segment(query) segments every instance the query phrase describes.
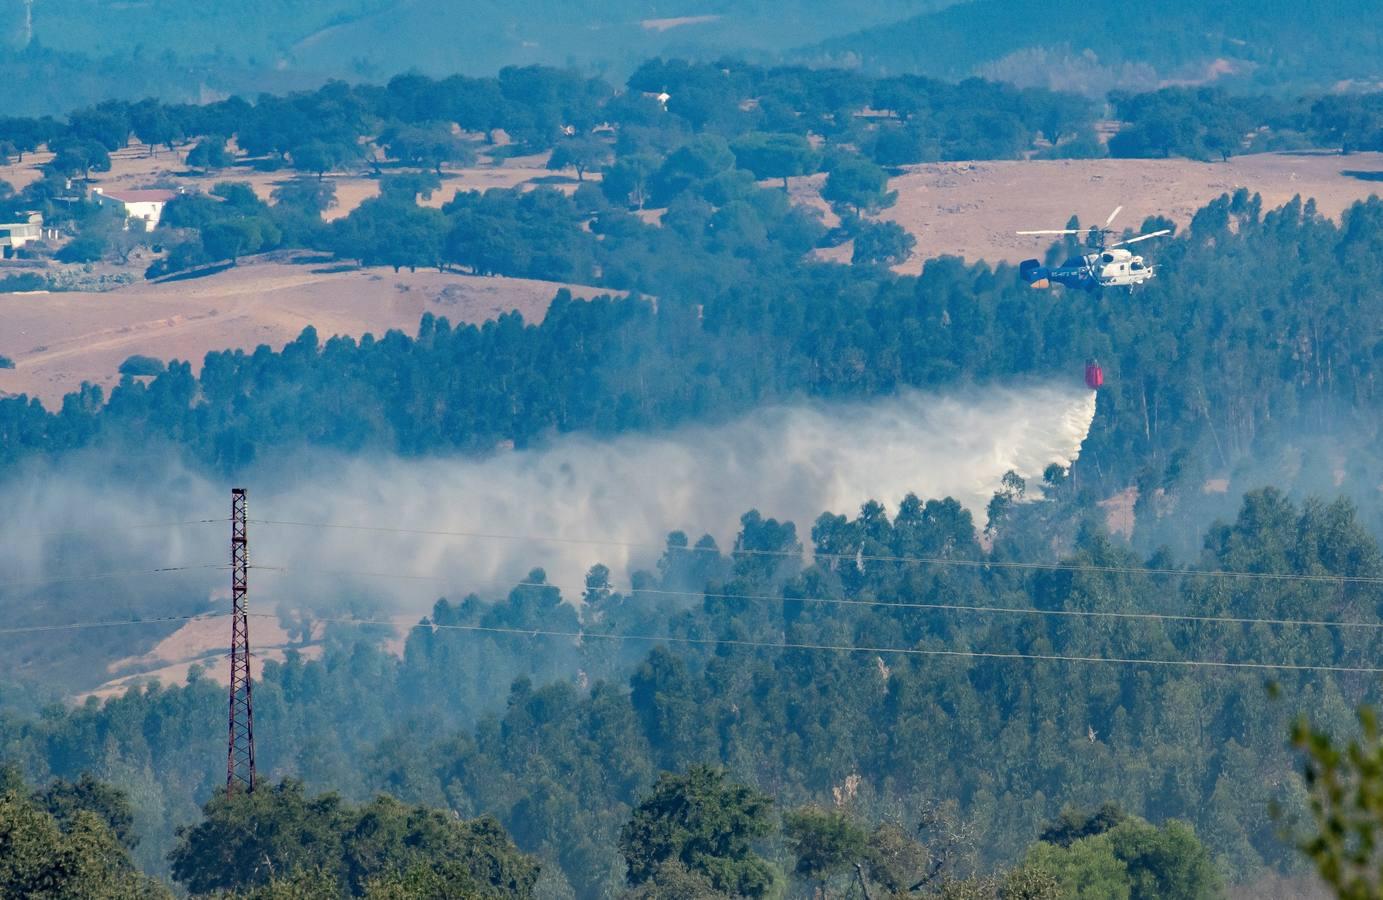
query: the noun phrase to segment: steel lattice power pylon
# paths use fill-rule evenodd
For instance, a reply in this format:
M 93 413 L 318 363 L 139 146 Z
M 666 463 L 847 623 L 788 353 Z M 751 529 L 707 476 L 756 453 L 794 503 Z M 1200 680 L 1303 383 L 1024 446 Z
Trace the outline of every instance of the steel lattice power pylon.
M 231 533 L 232 607 L 232 625 L 230 659 L 229 719 L 227 765 L 227 791 L 234 791 L 238 782 L 251 792 L 255 789 L 255 755 L 253 729 L 253 713 L 247 604 L 248 542 L 247 529 L 246 492 L 242 487 L 232 489 Z

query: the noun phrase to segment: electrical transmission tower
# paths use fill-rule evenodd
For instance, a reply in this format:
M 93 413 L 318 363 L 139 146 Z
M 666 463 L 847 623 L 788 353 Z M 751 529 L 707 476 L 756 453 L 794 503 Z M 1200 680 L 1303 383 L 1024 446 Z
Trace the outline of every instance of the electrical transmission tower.
M 231 527 L 232 625 L 230 659 L 229 722 L 227 764 L 227 792 L 235 790 L 237 783 L 243 784 L 248 792 L 253 792 L 255 785 L 255 756 L 253 730 L 253 714 L 247 603 L 248 542 L 247 531 L 246 491 L 236 487 L 232 492 Z

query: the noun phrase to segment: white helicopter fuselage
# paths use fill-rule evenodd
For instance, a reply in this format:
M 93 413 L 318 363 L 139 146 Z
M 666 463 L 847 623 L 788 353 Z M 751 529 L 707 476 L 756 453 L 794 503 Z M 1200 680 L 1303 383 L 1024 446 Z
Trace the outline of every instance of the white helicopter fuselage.
M 1141 284 L 1154 276 L 1154 268 L 1146 264 L 1142 257 L 1120 248 L 1114 248 L 1086 256 L 1086 261 L 1101 286 L 1132 286 Z

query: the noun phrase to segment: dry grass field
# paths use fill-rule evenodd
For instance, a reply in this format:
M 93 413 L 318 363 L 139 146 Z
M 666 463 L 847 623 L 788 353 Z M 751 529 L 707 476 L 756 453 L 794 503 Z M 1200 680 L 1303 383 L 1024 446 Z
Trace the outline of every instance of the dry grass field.
M 105 681 L 91 690 L 72 696 L 73 703 L 82 703 L 89 696 L 103 699 L 124 694 L 130 688 L 157 682 L 167 685 L 184 685 L 193 666 L 202 666 L 206 680 L 228 686 L 229 672 L 225 663 L 230 616 L 218 613 L 206 618 L 188 621 L 143 653 L 110 662 L 105 668 Z M 252 624 L 256 673 L 266 661 L 283 662 L 290 651 L 306 659 L 319 659 L 324 651 L 325 624 L 300 611 L 292 614 L 308 635 L 290 635 L 278 618 L 266 615 L 255 618 Z M 401 659 L 408 634 L 419 624 L 417 614 L 396 614 L 387 617 L 393 628 L 393 634 L 382 641 L 381 648 Z M 223 605 L 229 602 L 229 594 L 215 598 Z
M 1277 207 L 1297 195 L 1315 199 L 1321 212 L 1335 218 L 1354 201 L 1383 191 L 1381 183 L 1343 174 L 1350 171 L 1383 172 L 1383 154 L 1364 153 L 1347 156 L 1319 154 L 1265 154 L 1237 157 L 1227 162 L 1205 163 L 1179 159 L 962 162 L 916 165 L 889 184 L 899 194 L 896 205 L 880 214 L 881 219 L 899 222 L 918 239 L 914 256 L 900 271 L 917 272 L 926 258 L 956 254 L 972 260 L 1017 262 L 1027 257 L 1041 257 L 1048 239 L 1016 236 L 1017 230 L 1063 227 L 1073 213 L 1086 225 L 1101 223 L 1118 204 L 1126 207 L 1114 225 L 1135 228 L 1149 215 L 1164 215 L 1184 227 L 1197 209 L 1216 197 L 1242 187 L 1262 195 L 1265 208 Z M 825 209 L 819 194 L 824 175 L 793 179 L 792 192 L 795 200 Z M 824 255 L 828 258 L 849 260 L 850 247 L 839 247 Z
M 132 354 L 191 360 L 197 370 L 207 352 L 230 348 L 252 349 L 262 343 L 277 347 L 293 339 L 310 323 L 324 340 L 333 335 L 381 334 L 392 327 L 413 333 L 422 314 L 429 311 L 455 322 L 482 322 L 514 309 L 531 321 L 540 320 L 560 284 L 522 279 L 443 274 L 432 271 L 394 273 L 389 267 L 335 272 L 309 265 L 280 262 L 252 262 L 200 279 L 158 284 L 142 283 L 103 293 L 0 294 L 0 354 L 13 359 L 14 369 L 0 369 L 0 392 L 35 395 L 51 408 L 85 380 L 108 387 L 118 381 L 118 365 Z M 577 296 L 590 297 L 603 292 L 590 287 L 568 286 Z

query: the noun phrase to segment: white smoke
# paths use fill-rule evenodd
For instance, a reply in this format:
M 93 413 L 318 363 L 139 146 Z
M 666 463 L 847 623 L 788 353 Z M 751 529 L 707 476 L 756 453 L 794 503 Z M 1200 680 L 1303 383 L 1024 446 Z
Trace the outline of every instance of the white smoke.
M 746 510 L 796 523 L 802 539 L 823 510 L 853 515 L 864 501 L 877 498 L 892 511 L 909 492 L 923 498 L 956 497 L 982 522 L 985 505 L 1009 470 L 1033 482 L 1048 464 L 1073 462 L 1094 416 L 1094 394 L 1076 386 L 1037 384 L 1010 388 L 973 388 L 942 396 L 912 391 L 870 402 L 767 407 L 724 425 L 687 427 L 655 436 L 629 435 L 604 441 L 567 435 L 538 450 L 502 452 L 486 460 L 312 457 L 268 466 L 246 479 L 251 519 L 410 530 L 403 532 L 251 524 L 251 563 L 256 566 L 284 568 L 292 575 L 257 573 L 253 582 L 280 603 L 319 605 L 346 583 L 416 612 L 438 596 L 513 584 L 539 565 L 570 600 L 579 595 L 586 570 L 597 561 L 610 567 L 617 581 L 657 560 L 668 531 L 681 528 L 693 540 L 707 532 L 728 549 Z M 229 487 L 183 473 L 140 487 L 112 487 L 79 471 L 34 477 L 0 490 L 0 500 L 28 524 L 24 533 L 0 532 L 0 558 L 21 554 L 7 570 L 45 571 L 55 557 L 48 531 L 80 525 L 102 531 L 106 559 L 118 557 L 137 567 L 221 562 L 227 554 L 223 526 L 125 531 L 121 524 L 226 517 Z

